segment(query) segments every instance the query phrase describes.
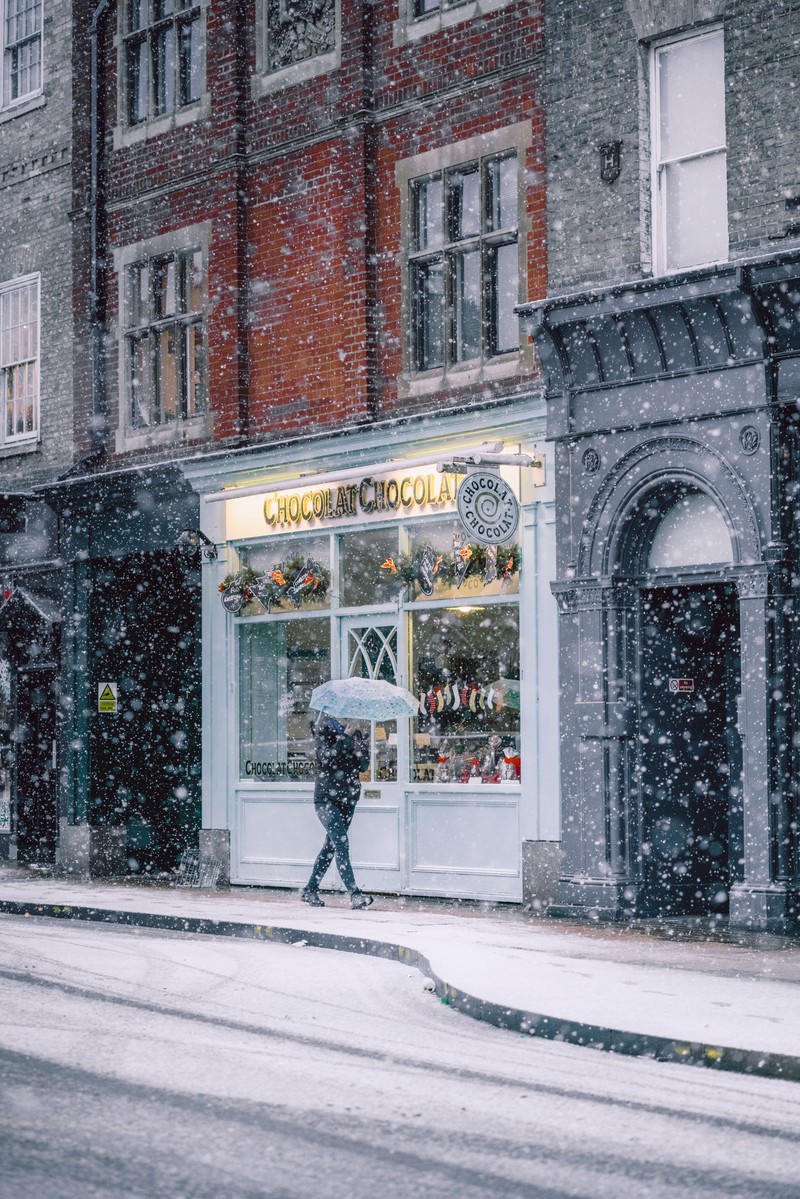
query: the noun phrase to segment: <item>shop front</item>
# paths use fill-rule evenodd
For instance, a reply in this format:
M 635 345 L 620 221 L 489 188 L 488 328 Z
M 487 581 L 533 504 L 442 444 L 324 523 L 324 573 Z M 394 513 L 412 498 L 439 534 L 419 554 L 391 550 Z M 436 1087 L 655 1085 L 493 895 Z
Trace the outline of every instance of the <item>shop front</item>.
M 546 489 L 526 466 L 502 466 L 491 475 L 521 503 L 518 528 L 499 545 L 480 541 L 457 514 L 457 492 L 464 476 L 436 469 L 465 449 L 463 443 L 431 444 L 427 463 L 414 453 L 390 458 L 364 442 L 354 449 L 352 474 L 328 454 L 321 470 L 305 471 L 304 486 L 251 462 L 234 481 L 248 493 L 239 496 L 223 476 L 205 471 L 207 525 L 220 555 L 207 563 L 204 598 L 205 696 L 204 830 L 218 852 L 228 830 L 232 882 L 299 888 L 306 880 L 322 834 L 313 809 L 314 759 L 312 691 L 329 678 L 379 678 L 407 687 L 419 701 L 413 717 L 364 723 L 371 754 L 351 835 L 352 857 L 364 890 L 516 901 L 523 899 L 523 862 L 543 861 L 530 847 L 544 842 L 551 854 L 559 832 L 556 776 L 555 608 L 544 571 L 553 556 L 551 510 Z M 339 886 L 334 867 L 325 885 Z

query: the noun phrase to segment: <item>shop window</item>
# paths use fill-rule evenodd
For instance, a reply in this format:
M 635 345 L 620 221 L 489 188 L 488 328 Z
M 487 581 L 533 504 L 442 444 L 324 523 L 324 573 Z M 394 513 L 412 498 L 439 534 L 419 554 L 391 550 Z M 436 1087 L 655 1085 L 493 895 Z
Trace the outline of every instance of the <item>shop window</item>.
M 4 13 L 0 36 L 2 40 L 2 103 L 5 108 L 40 93 L 42 85 L 42 41 L 43 7 L 42 0 L 5 0 Z M 0 5 L 0 13 L 4 7 Z
M 519 637 L 519 617 L 517 605 L 478 605 L 414 612 L 411 617 L 412 685 L 420 704 L 412 729 L 412 776 L 414 781 L 429 782 L 491 783 L 516 781 L 521 775 Z
M 515 150 L 466 162 L 410 181 L 411 234 L 408 257 L 412 361 L 415 371 L 442 369 L 520 350 L 519 329 L 513 306 L 519 302 L 518 252 L 518 160 Z
M 390 573 L 381 574 L 381 564 L 398 557 L 398 529 L 382 528 L 344 535 L 341 539 L 340 560 L 340 590 L 341 604 L 345 607 L 384 604 L 397 599 L 398 587 Z
M 145 430 L 179 421 L 186 421 L 201 415 L 205 407 L 206 376 L 205 361 L 205 273 L 202 249 L 194 247 L 185 251 L 176 251 L 138 260 L 127 266 L 125 277 L 125 338 L 130 427 L 134 430 Z
M 460 521 L 456 518 L 417 526 L 412 529 L 410 543 L 412 557 L 416 557 L 430 546 L 433 552 L 433 591 L 429 597 L 419 587 L 415 587 L 411 595 L 413 602 L 423 602 L 427 599 L 459 599 L 463 602 L 470 598 L 500 595 L 514 595 L 518 593 L 520 564 L 519 548 L 516 544 L 503 547 L 488 547 L 470 542 Z
M 30 277 L 0 286 L 0 391 L 3 407 L 2 425 L 0 429 L 0 449 L 36 439 L 39 426 L 39 277 Z
M 126 123 L 131 126 L 167 115 L 200 99 L 202 90 L 203 60 L 200 5 L 189 0 L 126 0 L 124 38 L 124 72 L 126 103 Z
M 724 40 L 722 29 L 706 33 L 672 40 L 654 47 L 652 61 L 655 270 L 659 273 L 727 260 L 728 239 Z
M 315 772 L 313 722 L 317 715 L 309 707 L 312 690 L 331 677 L 330 627 L 328 619 L 313 618 L 278 620 L 242 626 L 240 630 L 239 655 L 240 727 L 240 777 L 249 781 L 271 782 L 313 779 Z

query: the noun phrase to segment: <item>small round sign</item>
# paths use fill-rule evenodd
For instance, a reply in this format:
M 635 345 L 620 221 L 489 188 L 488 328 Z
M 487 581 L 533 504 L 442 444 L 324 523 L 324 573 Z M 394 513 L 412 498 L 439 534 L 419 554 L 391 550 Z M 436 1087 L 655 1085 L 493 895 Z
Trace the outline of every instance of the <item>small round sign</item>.
M 457 495 L 457 507 L 460 520 L 472 540 L 483 544 L 506 544 L 512 540 L 519 524 L 519 506 L 513 491 L 498 472 L 477 470 L 468 474 L 462 482 Z

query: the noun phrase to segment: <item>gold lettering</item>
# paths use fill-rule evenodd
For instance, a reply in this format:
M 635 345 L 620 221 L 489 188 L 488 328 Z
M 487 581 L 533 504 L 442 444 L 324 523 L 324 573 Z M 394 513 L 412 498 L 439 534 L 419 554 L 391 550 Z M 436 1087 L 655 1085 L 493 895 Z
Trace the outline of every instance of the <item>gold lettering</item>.
M 347 499 L 346 488 L 342 487 L 337 489 L 336 500 L 333 516 L 339 518 L 348 514 L 347 505 Z
M 425 504 L 426 490 L 426 481 L 424 476 L 416 475 L 413 480 L 414 496 L 414 500 L 417 505 L 422 506 Z
M 312 504 L 313 502 L 313 497 L 312 493 L 307 492 L 302 495 L 301 502 L 301 510 L 302 518 L 307 521 L 312 518 L 313 510 Z
M 398 485 L 396 479 L 392 478 L 387 481 L 385 490 L 386 504 L 390 509 L 395 510 L 399 507 L 400 498 Z
M 437 503 L 434 486 L 435 481 L 433 475 L 428 475 L 426 478 L 426 502 L 430 504 Z
M 438 499 L 437 503 L 446 503 L 451 499 L 450 484 L 450 476 L 446 474 L 441 475 Z
M 278 500 L 278 523 L 282 525 L 287 523 L 286 500 L 285 496 L 280 496 Z
M 300 501 L 298 496 L 293 495 L 289 498 L 288 505 L 288 512 L 289 520 L 293 523 L 297 523 L 300 518 Z
M 382 480 L 375 480 L 375 511 L 383 511 L 385 506 L 385 482 Z
M 409 507 L 413 504 L 414 500 L 413 494 L 411 493 L 412 483 L 412 479 L 407 477 L 402 480 L 400 487 L 400 496 L 401 502 L 404 507 Z
M 316 519 L 322 519 L 325 514 L 325 492 L 321 490 L 316 490 L 313 494 L 313 514 Z
M 375 507 L 375 503 L 374 499 L 370 498 L 369 489 L 372 484 L 372 479 L 368 477 L 361 481 L 358 490 L 358 499 L 361 510 L 366 513 L 372 512 Z
M 264 519 L 266 524 L 271 527 L 277 523 L 277 516 L 272 511 L 272 507 L 275 502 L 275 496 L 268 496 L 264 502 Z

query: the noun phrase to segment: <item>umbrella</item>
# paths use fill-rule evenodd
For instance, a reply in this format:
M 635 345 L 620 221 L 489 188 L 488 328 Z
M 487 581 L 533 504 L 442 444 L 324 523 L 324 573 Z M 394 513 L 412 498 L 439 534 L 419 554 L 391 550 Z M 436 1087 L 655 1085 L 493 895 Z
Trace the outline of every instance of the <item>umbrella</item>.
M 333 715 L 353 719 L 382 720 L 413 715 L 418 711 L 418 700 L 407 690 L 383 680 L 355 677 L 328 681 L 313 690 L 309 706 L 313 709 Z

